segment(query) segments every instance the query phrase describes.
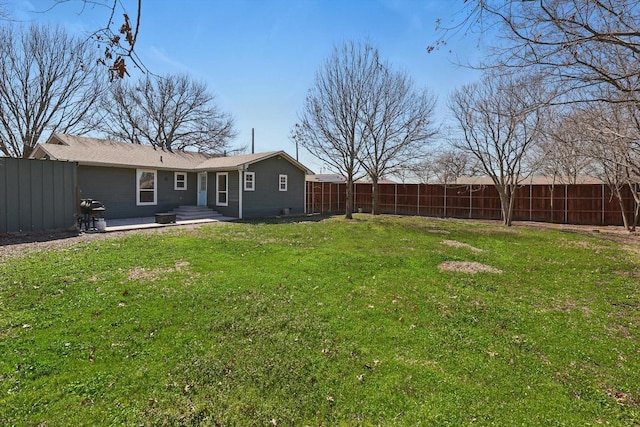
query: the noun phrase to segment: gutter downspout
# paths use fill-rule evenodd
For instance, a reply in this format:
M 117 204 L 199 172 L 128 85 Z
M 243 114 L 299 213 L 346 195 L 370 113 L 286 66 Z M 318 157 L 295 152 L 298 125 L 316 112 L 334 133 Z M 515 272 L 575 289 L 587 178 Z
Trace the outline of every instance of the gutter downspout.
M 303 213 L 306 214 L 307 214 L 308 209 L 307 208 L 307 187 L 306 176 L 308 171 L 306 171 L 304 172 L 305 176 L 305 180 L 303 190 L 303 198 L 304 202 Z
M 243 219 L 243 185 L 243 172 L 247 169 L 247 165 L 242 165 L 238 170 L 239 174 L 238 175 L 238 213 L 239 219 Z

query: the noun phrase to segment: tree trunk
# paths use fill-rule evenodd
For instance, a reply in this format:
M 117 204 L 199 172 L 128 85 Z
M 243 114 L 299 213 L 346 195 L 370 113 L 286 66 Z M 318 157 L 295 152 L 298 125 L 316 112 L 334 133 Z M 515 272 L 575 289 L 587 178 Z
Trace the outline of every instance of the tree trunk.
M 346 189 L 345 212 L 345 219 L 353 219 L 352 213 L 353 207 L 353 181 L 351 177 L 347 178 Z
M 511 226 L 512 224 L 513 214 L 513 210 L 515 202 L 515 192 L 517 188 L 518 187 L 513 187 L 509 186 L 508 193 L 509 197 L 508 214 L 508 220 L 506 224 L 507 226 Z
M 633 215 L 631 227 L 628 231 L 636 231 L 636 227 L 637 227 L 640 214 L 640 194 L 637 190 L 637 184 L 633 184 L 629 183 L 629 188 L 635 202 L 635 206 L 633 211 Z
M 514 195 L 510 186 L 505 186 L 504 188 L 498 189 L 498 192 L 500 197 L 502 218 L 504 226 L 512 226 L 512 216 L 514 200 L 513 199 Z
M 372 183 L 372 214 L 375 215 L 379 215 L 379 195 L 378 180 L 373 178 Z
M 624 203 L 620 189 L 616 184 L 612 189 L 614 192 L 615 196 L 618 201 L 621 211 L 623 222 L 623 224 L 626 230 L 632 231 L 624 204 Z
M 35 148 L 31 146 L 24 142 L 23 147 L 22 157 L 26 159 L 26 158 L 30 158 L 29 157 L 33 151 L 33 148 Z

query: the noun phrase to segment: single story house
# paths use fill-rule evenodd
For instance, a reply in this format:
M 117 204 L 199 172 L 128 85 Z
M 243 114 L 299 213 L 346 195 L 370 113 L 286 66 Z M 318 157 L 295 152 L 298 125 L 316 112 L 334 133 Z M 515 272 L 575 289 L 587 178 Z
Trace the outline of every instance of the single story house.
M 223 157 L 218 157 L 202 153 L 178 150 L 170 152 L 149 146 L 55 133 L 43 144 L 38 144 L 32 153 L 31 158 L 73 162 L 77 163 L 78 199 L 88 198 L 100 201 L 105 205 L 105 215 L 106 219 L 145 217 L 172 210 L 180 206 L 206 206 L 227 217 L 240 218 L 251 218 L 275 216 L 283 213 L 300 214 L 305 212 L 305 177 L 309 170 L 283 151 L 278 151 Z

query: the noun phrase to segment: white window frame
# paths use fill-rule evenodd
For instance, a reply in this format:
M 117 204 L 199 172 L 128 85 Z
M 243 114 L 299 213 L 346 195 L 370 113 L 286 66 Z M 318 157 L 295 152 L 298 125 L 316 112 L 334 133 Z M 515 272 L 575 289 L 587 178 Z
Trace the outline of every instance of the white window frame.
M 216 199 L 216 206 L 228 206 L 229 196 L 229 181 L 228 172 L 216 172 L 216 185 L 215 189 Z M 221 176 L 225 176 L 225 181 L 226 185 L 223 191 L 220 190 L 219 182 Z M 226 202 L 220 202 L 220 193 L 224 193 L 226 197 Z
M 279 191 L 284 192 L 288 191 L 288 175 L 284 174 L 280 174 L 278 180 L 278 187 Z
M 157 195 L 158 179 L 158 175 L 157 170 L 145 169 L 136 169 L 136 204 L 139 206 L 146 206 L 157 205 Z M 141 191 L 151 191 L 144 189 L 140 189 L 140 178 L 143 173 L 152 173 L 154 178 L 153 183 L 153 202 L 142 202 L 140 199 L 140 195 Z
M 174 173 L 174 190 L 179 191 L 186 191 L 187 189 L 187 173 L 185 172 L 181 172 L 177 171 L 175 172 Z M 179 187 L 179 185 L 177 185 L 181 182 L 184 184 L 183 187 Z M 183 180 L 179 180 L 179 176 L 183 176 L 184 178 Z
M 255 191 L 255 172 L 244 172 L 244 191 Z

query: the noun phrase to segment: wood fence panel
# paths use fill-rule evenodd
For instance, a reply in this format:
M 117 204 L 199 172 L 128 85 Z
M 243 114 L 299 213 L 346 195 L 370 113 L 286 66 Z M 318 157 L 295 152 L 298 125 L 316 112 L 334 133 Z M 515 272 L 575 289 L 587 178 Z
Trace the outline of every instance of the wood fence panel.
M 552 201 L 552 196 L 551 189 L 546 185 L 530 185 L 528 186 L 530 197 L 530 207 L 529 220 L 533 221 L 548 222 L 553 222 Z
M 398 205 L 396 195 L 396 184 L 378 184 L 378 204 L 380 213 L 389 214 L 393 214 L 397 213 Z
M 622 225 L 622 218 L 619 204 L 606 185 L 596 184 L 558 185 L 524 185 L 519 187 L 515 195 L 514 208 L 514 220 L 518 220 L 597 225 Z M 501 220 L 501 206 L 498 192 L 493 185 L 473 185 L 390 184 L 379 184 L 379 200 L 381 213 L 393 214 Z M 346 184 L 324 183 L 308 183 L 307 192 L 307 212 L 336 213 L 344 213 Z M 354 186 L 354 211 L 371 212 L 372 199 L 371 197 L 372 185 L 367 183 L 359 183 Z M 634 210 L 635 203 L 630 188 L 626 187 L 622 189 L 625 210 L 630 213 Z
M 562 223 L 566 222 L 567 190 L 567 185 L 556 185 L 549 189 L 551 193 L 551 204 L 550 208 L 552 216 L 552 222 L 557 223 Z
M 471 217 L 481 219 L 492 219 L 499 220 L 502 216 L 501 204 L 499 195 L 494 186 L 486 186 L 472 186 L 471 189 L 473 197 L 472 201 L 473 205 L 472 213 Z
M 362 212 L 371 212 L 372 202 L 371 196 L 372 188 L 372 184 L 368 183 L 358 183 L 354 185 L 354 207 L 353 211 L 357 211 L 362 210 Z
M 446 204 L 447 208 L 446 213 L 446 217 L 463 218 L 469 218 L 470 214 L 471 201 L 470 199 L 471 193 L 468 186 L 449 186 L 447 189 L 447 195 Z
M 417 184 L 416 186 L 418 190 L 417 192 L 419 195 L 418 199 L 419 203 L 418 208 L 418 214 L 424 216 L 444 217 L 447 207 L 445 197 L 445 195 L 449 189 L 442 185 Z
M 395 213 L 402 215 L 418 215 L 418 193 L 419 187 L 418 185 L 398 184 L 385 184 L 390 187 L 393 186 L 396 192 L 397 206 Z
M 530 185 L 523 185 L 516 188 L 514 196 L 513 220 L 529 220 L 531 215 L 531 190 L 532 190 Z
M 604 195 L 603 199 L 604 203 L 604 208 L 603 219 L 604 225 L 614 225 L 623 224 L 622 214 L 620 208 L 620 204 L 613 194 L 613 192 L 606 185 L 604 188 Z M 633 212 L 635 205 L 635 201 L 631 192 L 632 191 L 627 185 L 621 190 L 625 212 L 627 212 L 627 216 L 630 221 L 632 220 Z M 636 190 L 639 188 L 636 184 Z
M 602 185 L 596 184 L 595 185 L 567 186 L 567 215 L 566 222 L 574 224 L 590 224 L 597 225 L 602 224 L 602 213 L 603 209 L 602 202 Z

